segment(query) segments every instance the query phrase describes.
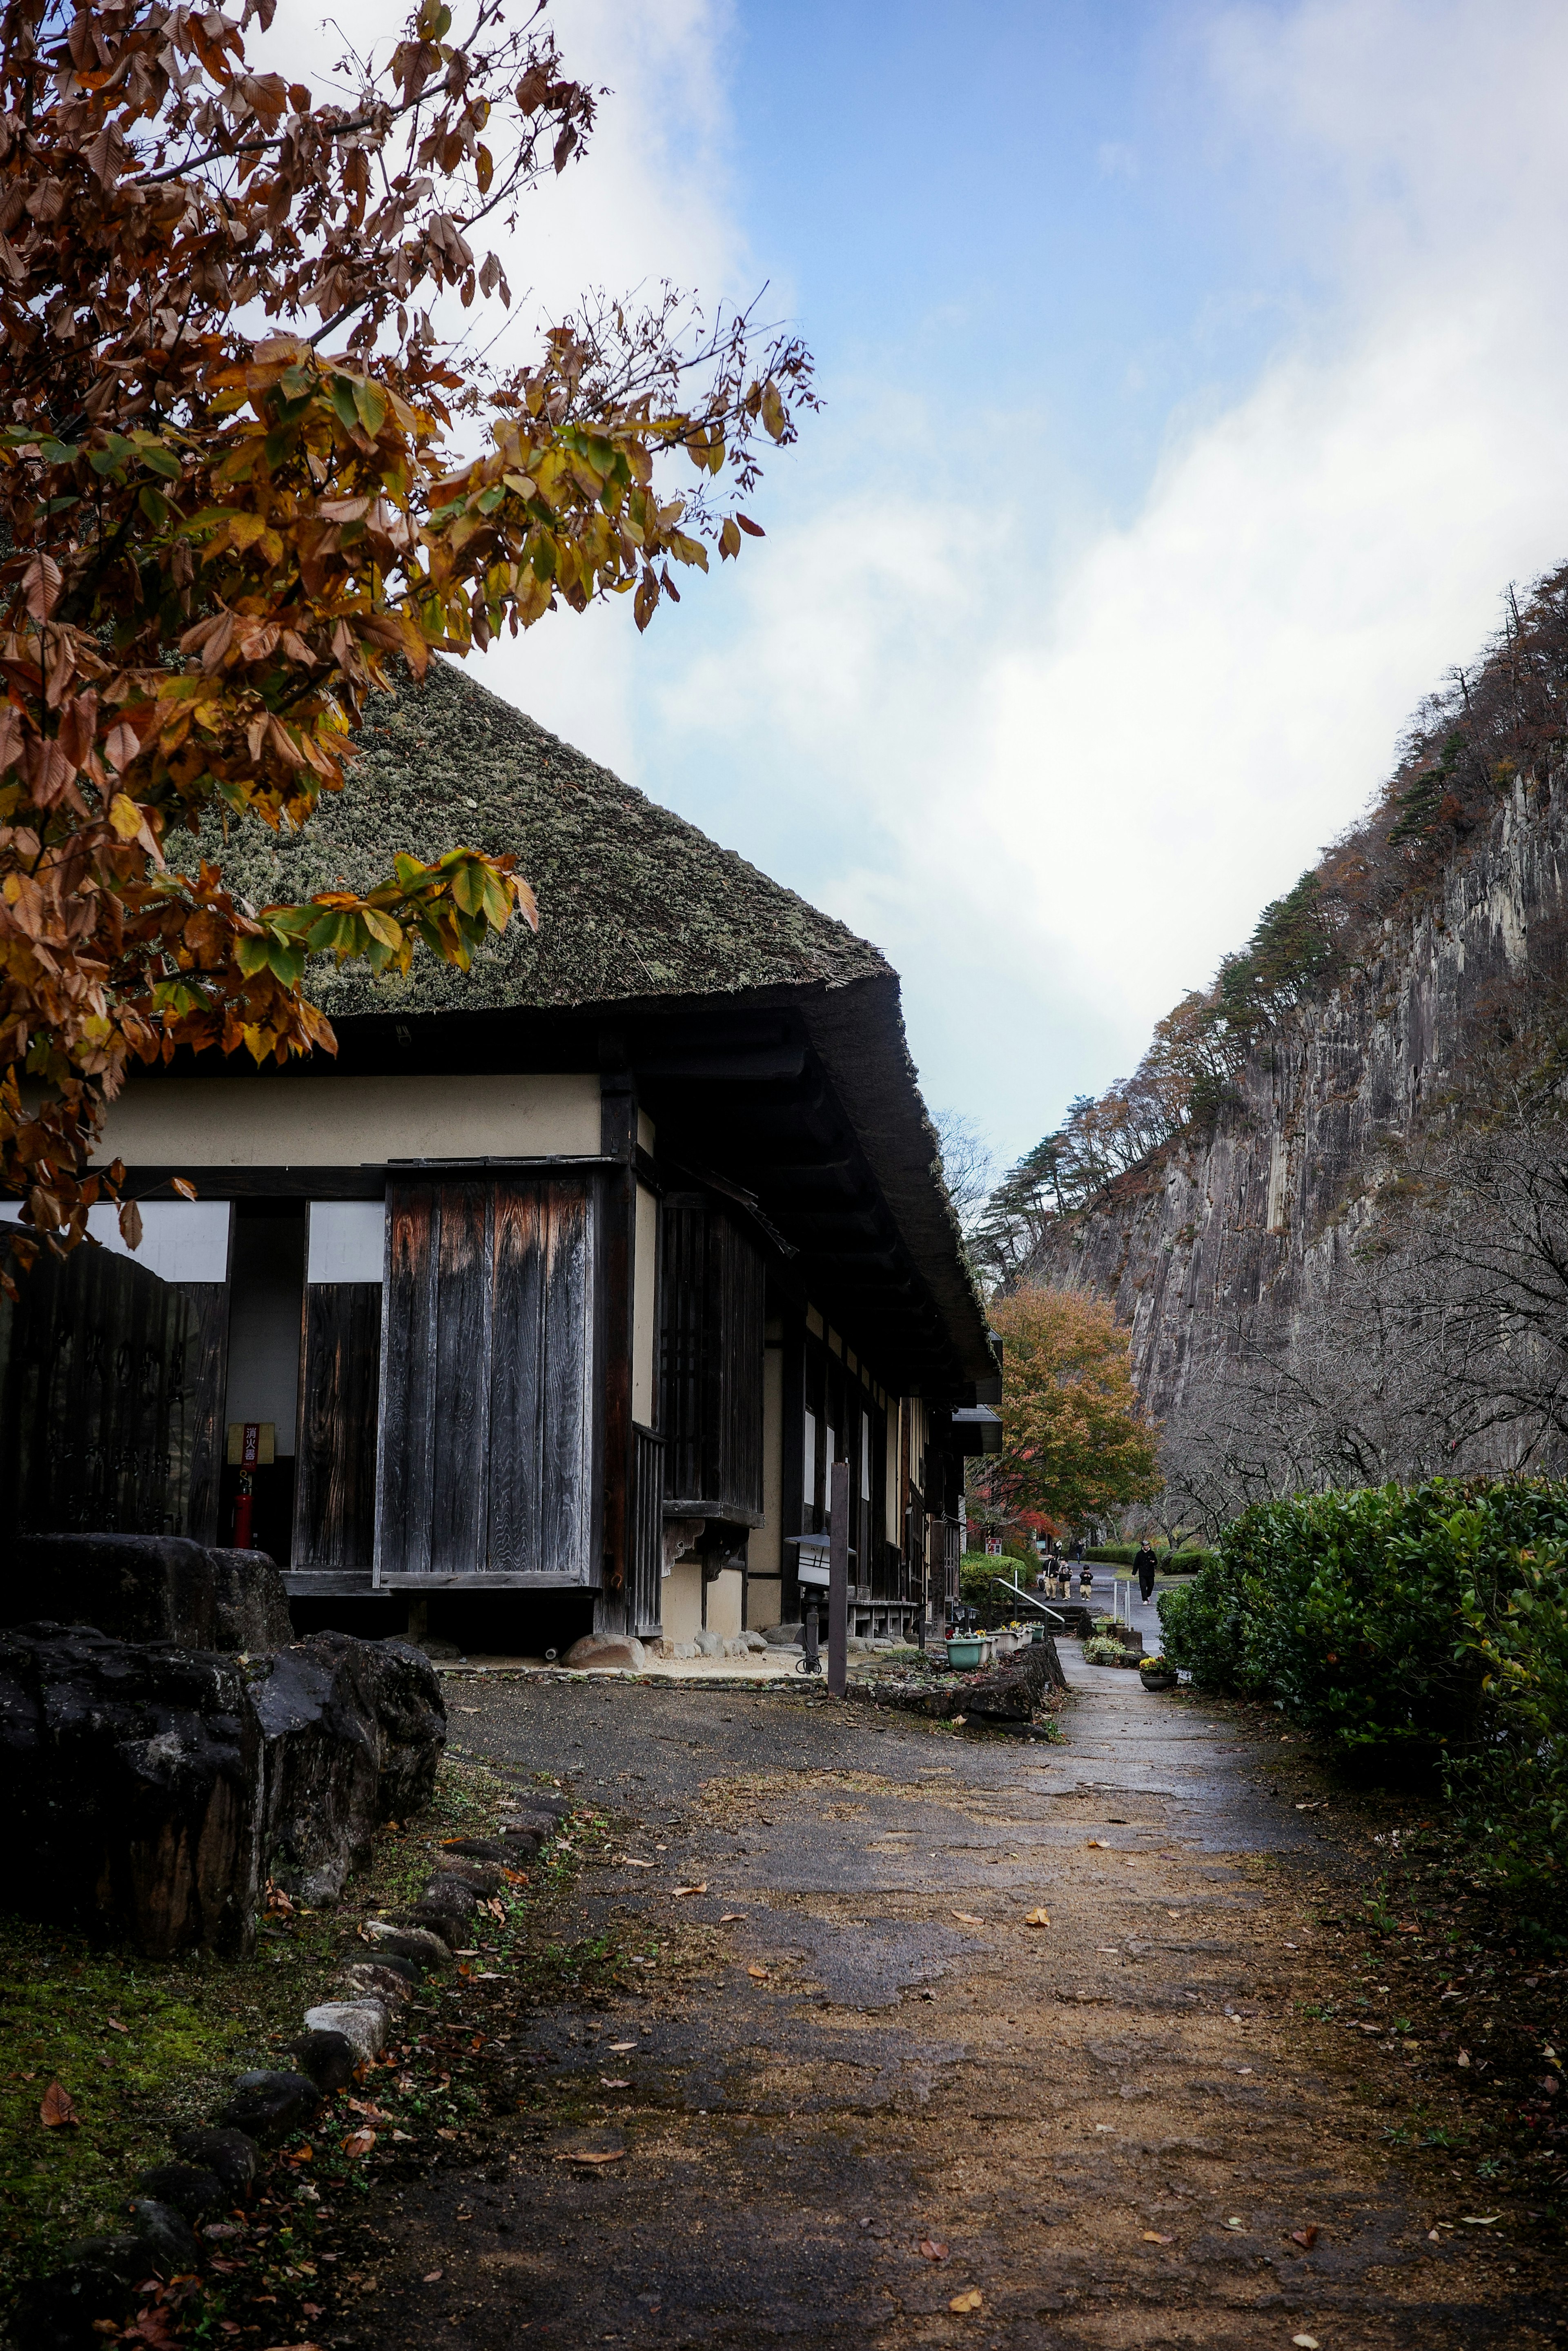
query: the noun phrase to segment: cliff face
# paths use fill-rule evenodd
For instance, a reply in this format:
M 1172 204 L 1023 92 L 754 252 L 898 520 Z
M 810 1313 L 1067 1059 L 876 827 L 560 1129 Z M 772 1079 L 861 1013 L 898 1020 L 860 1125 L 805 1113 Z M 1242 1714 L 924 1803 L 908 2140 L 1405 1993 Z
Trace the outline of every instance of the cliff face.
M 1448 866 L 1440 887 L 1417 912 L 1386 923 L 1378 947 L 1330 995 L 1299 1008 L 1263 1037 L 1238 1075 L 1235 1099 L 1206 1142 L 1167 1144 L 1094 1207 L 1055 1227 L 1028 1268 L 1034 1278 L 1108 1296 L 1132 1329 L 1134 1371 L 1146 1407 L 1162 1419 L 1176 1416 L 1194 1383 L 1248 1342 L 1287 1340 L 1302 1305 L 1330 1283 L 1370 1212 L 1371 1194 L 1422 1118 L 1441 1117 L 1486 1011 L 1528 982 L 1533 939 L 1561 929 L 1568 855 L 1568 789 L 1560 774 L 1552 791 L 1516 783 L 1512 797 Z

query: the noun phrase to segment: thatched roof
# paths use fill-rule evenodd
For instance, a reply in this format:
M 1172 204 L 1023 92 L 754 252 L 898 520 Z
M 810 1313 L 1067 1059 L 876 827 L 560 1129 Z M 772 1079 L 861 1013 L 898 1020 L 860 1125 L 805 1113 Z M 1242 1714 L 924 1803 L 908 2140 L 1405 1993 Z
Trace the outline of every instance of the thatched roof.
M 425 684 L 371 699 L 346 791 L 324 797 L 305 834 L 280 841 L 254 822 L 236 831 L 221 855 L 228 884 L 257 905 L 343 885 L 364 889 L 388 874 L 399 850 L 430 860 L 455 845 L 516 853 L 540 902 L 538 936 L 518 920 L 463 974 L 419 949 L 410 976 L 374 979 L 363 965 L 313 968 L 307 985 L 348 1044 L 354 1028 L 408 1017 L 417 1037 L 429 1016 L 670 1011 L 690 1002 L 695 1014 L 785 1005 L 801 1022 L 967 1380 L 993 1371 L 986 1323 L 936 1165 L 937 1145 L 907 1048 L 896 973 L 873 946 L 554 736 L 449 664 L 434 662 Z
M 528 718 L 448 663 L 435 661 L 423 685 L 371 699 L 347 789 L 324 797 L 304 833 L 281 841 L 253 822 L 235 832 L 223 860 L 231 886 L 256 903 L 304 898 L 340 883 L 362 889 L 390 873 L 392 854 L 402 850 L 429 861 L 455 845 L 515 853 L 539 897 L 539 934 L 516 921 L 465 976 L 421 951 L 409 976 L 375 980 L 363 965 L 313 972 L 309 991 L 335 1020 L 361 1012 L 564 1008 L 664 996 L 711 996 L 890 975 L 876 948 Z

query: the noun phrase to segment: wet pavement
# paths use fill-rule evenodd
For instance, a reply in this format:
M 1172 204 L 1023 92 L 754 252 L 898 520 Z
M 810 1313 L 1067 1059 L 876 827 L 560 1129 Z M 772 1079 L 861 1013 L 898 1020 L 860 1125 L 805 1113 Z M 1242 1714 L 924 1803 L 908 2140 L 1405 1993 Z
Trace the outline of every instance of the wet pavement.
M 1328 1964 L 1322 1821 L 1269 1800 L 1256 1736 L 1188 1698 L 1164 1698 L 1061 1646 L 1072 1685 L 1062 1746 L 1025 1745 L 794 1697 L 675 1687 L 465 1683 L 453 1729 L 466 1754 L 505 1774 L 553 1773 L 620 1823 L 614 1864 L 584 1873 L 572 1906 L 578 1933 L 612 1932 L 645 1968 L 645 1992 L 528 2014 L 516 2028 L 517 2102 L 483 2158 L 375 2194 L 376 2271 L 339 2344 L 559 2344 L 1084 2346 L 1118 2345 L 1535 2346 L 1563 2341 L 1554 2279 L 1506 2230 L 1434 2242 L 1427 2231 L 1468 2210 L 1461 2188 L 1402 2179 L 1378 2133 L 1385 2110 L 1407 2105 L 1420 2055 L 1302 2019 L 1295 2003 Z

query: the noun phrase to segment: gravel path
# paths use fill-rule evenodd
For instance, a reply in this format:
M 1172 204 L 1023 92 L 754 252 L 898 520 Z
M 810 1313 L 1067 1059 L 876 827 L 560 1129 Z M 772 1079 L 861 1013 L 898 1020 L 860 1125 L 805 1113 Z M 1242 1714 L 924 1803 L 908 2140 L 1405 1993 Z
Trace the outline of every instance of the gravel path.
M 548 1771 L 618 1814 L 630 1862 L 587 1873 L 574 1905 L 580 1932 L 609 1926 L 651 1955 L 685 1935 L 688 1963 L 648 1968 L 646 1995 L 536 2013 L 518 2024 L 521 2097 L 485 2157 L 376 2195 L 376 2289 L 329 2338 L 340 2344 L 759 2346 L 1532 2346 L 1562 2342 L 1558 2283 L 1542 2256 L 1461 2222 L 1477 2209 L 1437 2169 L 1402 2179 L 1379 2135 L 1386 2107 L 1409 2105 L 1411 2057 L 1392 2042 L 1302 2020 L 1298 2008 L 1332 1965 L 1333 1929 L 1317 1920 L 1333 1856 L 1313 1815 L 1270 1801 L 1256 1782 L 1268 1751 L 1213 1708 L 1145 1693 L 1133 1674 L 1086 1667 L 1062 1644 L 1072 1683 L 1062 1747 L 1026 1746 L 751 1691 L 464 1683 L 455 1727 L 465 1751 L 504 1771 Z

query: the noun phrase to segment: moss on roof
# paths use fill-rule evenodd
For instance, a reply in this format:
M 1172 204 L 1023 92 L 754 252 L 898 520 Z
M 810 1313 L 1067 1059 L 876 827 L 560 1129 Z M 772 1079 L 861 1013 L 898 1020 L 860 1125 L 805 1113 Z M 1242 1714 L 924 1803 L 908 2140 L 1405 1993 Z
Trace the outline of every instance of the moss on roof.
M 515 853 L 539 897 L 539 934 L 515 921 L 465 977 L 420 948 L 410 974 L 374 980 L 363 964 L 312 971 L 309 993 L 335 1019 L 370 1011 L 569 1007 L 667 994 L 709 996 L 784 986 L 839 986 L 891 972 L 875 947 L 530 720 L 449 663 L 434 662 L 424 685 L 371 698 L 347 789 L 324 798 L 303 833 L 281 841 L 254 821 L 235 831 L 221 858 L 230 886 L 255 903 L 303 898 L 332 886 L 367 887 L 388 873 L 398 851 L 430 860 L 456 845 Z

